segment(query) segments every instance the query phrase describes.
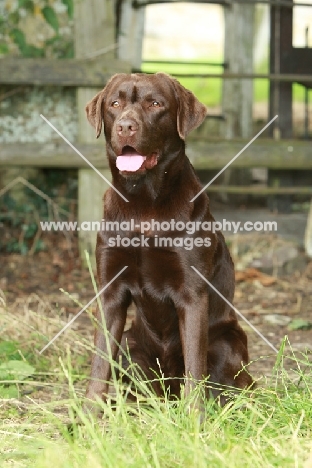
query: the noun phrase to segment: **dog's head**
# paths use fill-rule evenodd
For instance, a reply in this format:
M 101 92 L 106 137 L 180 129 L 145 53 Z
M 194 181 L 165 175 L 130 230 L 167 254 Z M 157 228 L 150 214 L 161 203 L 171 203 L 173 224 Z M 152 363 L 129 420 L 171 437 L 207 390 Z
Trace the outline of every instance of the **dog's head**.
M 112 77 L 103 90 L 98 93 L 86 106 L 86 111 L 89 122 L 95 127 L 97 139 L 101 133 L 103 123 L 109 157 L 116 157 L 116 165 L 122 175 L 143 173 L 154 168 L 166 155 L 175 153 L 181 148 L 181 144 L 189 132 L 200 125 L 206 116 L 207 110 L 205 106 L 197 100 L 193 93 L 183 87 L 178 81 L 163 73 L 158 73 L 153 75 L 139 74 L 119 74 Z

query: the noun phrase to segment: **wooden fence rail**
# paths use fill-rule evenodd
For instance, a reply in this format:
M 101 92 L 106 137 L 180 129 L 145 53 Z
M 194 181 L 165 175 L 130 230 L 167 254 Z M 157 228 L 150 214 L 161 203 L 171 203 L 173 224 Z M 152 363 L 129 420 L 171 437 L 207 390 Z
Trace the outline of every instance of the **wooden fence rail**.
M 277 141 L 264 139 L 258 139 L 235 160 L 231 167 L 250 168 L 267 168 L 274 169 L 278 168 L 303 170 L 312 169 L 312 143 L 308 141 L 288 140 Z M 43 143 L 0 143 L 0 166 L 35 166 L 39 167 L 82 168 L 88 167 L 86 162 L 70 147 L 60 139 L 60 141 Z M 248 140 L 212 141 L 189 139 L 187 143 L 187 153 L 195 169 L 219 169 L 225 166 L 246 144 Z M 107 169 L 108 165 L 105 153 L 105 141 L 102 145 L 90 143 L 73 143 L 82 154 L 95 166 L 100 169 Z

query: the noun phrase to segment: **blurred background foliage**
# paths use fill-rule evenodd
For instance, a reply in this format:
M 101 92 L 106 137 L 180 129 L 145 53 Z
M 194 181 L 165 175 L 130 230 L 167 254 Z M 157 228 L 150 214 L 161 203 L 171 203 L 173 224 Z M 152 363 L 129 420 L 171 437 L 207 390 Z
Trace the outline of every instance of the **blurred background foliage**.
M 70 58 L 74 56 L 73 39 L 73 0 L 7 0 L 0 3 L 0 55 L 10 54 L 19 55 L 29 58 L 39 57 L 54 58 Z

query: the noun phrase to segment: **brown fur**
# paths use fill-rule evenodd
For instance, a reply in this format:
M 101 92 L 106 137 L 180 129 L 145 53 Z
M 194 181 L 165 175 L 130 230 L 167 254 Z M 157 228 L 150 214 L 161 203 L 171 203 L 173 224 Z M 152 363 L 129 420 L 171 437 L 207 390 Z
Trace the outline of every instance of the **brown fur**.
M 194 266 L 231 302 L 234 294 L 234 271 L 233 264 L 222 234 L 200 230 L 189 237 L 210 238 L 211 246 L 194 247 L 191 251 L 181 247 L 153 248 L 154 234 L 149 231 L 150 247 L 108 247 L 108 238 L 117 236 L 140 237 L 139 232 L 101 232 L 98 236 L 96 252 L 99 288 L 103 287 L 127 264 L 127 269 L 104 291 L 102 299 L 106 325 L 112 337 L 110 343 L 113 359 L 117 359 L 120 345 L 129 348 L 132 361 L 138 364 L 146 376 L 152 380 L 161 371 L 166 379 L 167 390 L 173 395 L 179 395 L 181 379 L 185 379 L 185 393 L 189 394 L 194 382 L 209 377 L 209 382 L 242 388 L 252 385 L 251 376 L 241 367 L 248 362 L 247 337 L 237 321 L 235 313 L 190 267 Z M 167 75 L 159 73 L 154 75 L 135 74 L 129 75 L 115 75 L 101 92 L 96 95 L 86 107 L 87 116 L 99 137 L 103 123 L 107 152 L 114 186 L 129 200 L 128 204 L 110 187 L 104 195 L 104 217 L 106 221 L 127 221 L 133 218 L 137 224 L 145 220 L 171 221 L 212 221 L 207 193 L 202 193 L 193 203 L 189 202 L 201 189 L 201 185 L 185 152 L 185 136 L 205 119 L 206 109 L 191 92 L 182 87 L 179 82 Z M 109 363 L 96 353 L 92 362 L 91 379 L 87 392 L 88 399 L 106 398 L 111 371 Z M 126 146 L 131 146 L 140 154 L 147 156 L 146 169 L 133 173 L 120 173 L 116 166 L 116 158 Z M 136 317 L 130 330 L 124 333 L 127 311 L 132 301 L 136 307 Z M 108 346 L 100 328 L 95 331 L 95 346 L 105 354 Z M 186 232 L 158 232 L 159 237 L 184 237 Z M 158 395 L 162 394 L 162 388 L 156 382 L 153 387 Z M 97 319 L 101 323 L 101 314 L 97 311 Z M 127 360 L 123 357 L 123 365 L 127 368 Z

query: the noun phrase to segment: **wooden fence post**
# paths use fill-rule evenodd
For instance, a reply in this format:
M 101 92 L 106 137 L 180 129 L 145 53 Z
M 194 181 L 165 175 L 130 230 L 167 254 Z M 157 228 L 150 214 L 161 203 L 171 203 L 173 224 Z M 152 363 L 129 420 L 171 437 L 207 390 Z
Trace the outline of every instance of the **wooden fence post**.
M 224 29 L 225 33 L 224 42 L 224 62 L 228 64 L 226 72 L 233 73 L 253 73 L 253 50 L 254 28 L 254 5 L 234 3 L 224 7 Z M 231 139 L 239 137 L 244 138 L 250 138 L 252 134 L 253 86 L 253 80 L 241 79 L 224 79 L 222 86 L 222 107 L 225 120 L 221 127 L 221 136 L 226 139 Z M 229 185 L 234 170 L 237 178 L 240 172 L 240 177 L 249 181 L 249 172 L 244 170 L 230 168 L 225 172 L 222 184 Z M 225 203 L 228 201 L 228 194 L 221 191 L 221 197 Z
M 132 5 L 132 0 L 123 0 L 121 6 L 118 36 L 118 58 L 130 62 L 132 69 L 141 69 L 142 55 L 142 50 L 144 31 L 145 11 L 145 7 L 135 9 Z
M 109 56 L 114 57 L 115 29 L 114 0 L 80 0 L 75 3 L 75 52 L 76 58 L 85 58 L 110 46 L 112 47 L 105 55 L 106 61 Z M 86 169 L 79 169 L 78 200 L 78 222 L 87 221 L 99 221 L 103 216 L 103 207 L 102 198 L 105 191 L 108 187 L 104 180 L 94 171 L 86 165 Z M 99 91 L 94 88 L 77 88 L 77 95 L 78 119 L 78 141 L 82 143 L 95 143 L 95 131 L 89 124 L 85 115 L 85 104 Z M 95 266 L 95 253 L 96 232 L 90 232 L 79 230 L 79 249 L 82 260 L 85 258 L 85 249 L 89 252 L 92 265 Z M 103 145 L 103 158 L 105 158 L 105 143 L 101 137 L 98 144 Z M 110 171 L 100 171 L 110 180 Z M 99 55 L 97 60 L 101 61 L 101 55 Z M 87 158 L 87 154 L 83 155 Z
M 224 7 L 225 31 L 224 56 L 224 60 L 228 65 L 227 72 L 234 73 L 253 73 L 253 49 L 254 27 L 254 5 L 250 4 L 236 4 Z M 241 79 L 225 79 L 223 82 L 223 112 L 226 118 L 223 128 L 223 138 L 230 139 L 237 137 L 250 138 L 252 133 L 252 114 L 253 92 L 253 80 Z

